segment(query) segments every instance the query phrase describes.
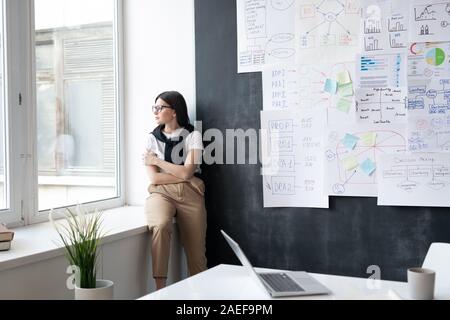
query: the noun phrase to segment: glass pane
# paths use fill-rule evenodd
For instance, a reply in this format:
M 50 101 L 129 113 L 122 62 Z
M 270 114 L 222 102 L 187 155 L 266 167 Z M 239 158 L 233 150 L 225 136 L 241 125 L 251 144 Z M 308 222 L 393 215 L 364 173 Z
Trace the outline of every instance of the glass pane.
M 5 101 L 5 74 L 4 47 L 3 12 L 3 1 L 0 1 L 0 210 L 8 209 L 9 206 L 7 202 L 8 187 L 7 170 L 6 143 L 7 133 L 6 135 L 5 106 L 7 105 Z
M 74 151 L 70 158 L 71 162 L 68 166 L 72 167 L 83 168 L 95 170 L 101 170 L 103 161 L 102 135 L 98 128 L 102 118 L 101 109 L 96 107 L 102 103 L 102 92 L 103 90 L 101 80 L 87 80 L 83 81 L 68 81 L 65 86 L 67 114 L 69 121 L 69 136 L 74 143 Z
M 117 143 L 115 75 L 114 54 L 114 14 L 115 0 L 35 0 L 36 67 L 39 174 L 39 210 L 43 210 L 114 198 L 118 196 L 117 181 Z

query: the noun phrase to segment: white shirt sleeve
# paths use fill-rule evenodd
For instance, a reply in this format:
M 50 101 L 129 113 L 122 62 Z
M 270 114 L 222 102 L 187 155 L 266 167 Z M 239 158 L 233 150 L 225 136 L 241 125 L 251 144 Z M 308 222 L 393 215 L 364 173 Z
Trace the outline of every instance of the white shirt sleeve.
M 187 137 L 186 141 L 187 143 L 186 147 L 188 152 L 190 152 L 192 150 L 204 150 L 204 147 L 202 139 L 202 135 L 198 131 L 194 131 Z
M 149 134 L 147 141 L 147 144 L 146 149 L 150 152 L 157 153 L 157 145 L 155 137 L 154 138 L 153 134 Z

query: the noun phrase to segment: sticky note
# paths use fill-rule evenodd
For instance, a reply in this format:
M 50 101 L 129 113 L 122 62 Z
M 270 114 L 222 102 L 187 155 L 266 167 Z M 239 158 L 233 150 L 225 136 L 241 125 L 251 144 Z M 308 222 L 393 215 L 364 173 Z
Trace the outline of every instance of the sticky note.
M 343 159 L 343 164 L 345 169 L 348 171 L 352 170 L 358 167 L 359 165 L 357 157 L 352 155 L 353 156 L 346 157 L 348 158 Z
M 336 79 L 339 85 L 342 85 L 347 84 L 352 82 L 350 76 L 349 72 L 348 71 L 344 71 L 342 72 L 341 72 L 336 75 Z
M 346 84 L 338 86 L 338 92 L 340 96 L 345 97 L 349 97 L 354 95 L 353 83 L 351 82 Z
M 354 149 L 356 145 L 359 140 L 359 138 L 351 134 L 346 134 L 346 135 L 342 141 L 341 141 L 346 148 L 350 150 L 352 150 Z
M 337 109 L 340 111 L 345 112 L 343 113 L 348 113 L 352 105 L 352 101 L 342 98 L 338 101 L 337 105 Z
M 371 159 L 367 158 L 360 166 L 361 170 L 368 176 L 371 176 L 372 174 L 376 169 L 376 165 Z
M 324 87 L 324 91 L 329 93 L 333 95 L 336 94 L 337 88 L 338 85 L 336 81 L 331 79 L 326 79 L 325 85 Z
M 376 133 L 368 132 L 369 133 L 364 133 L 361 137 L 361 141 L 362 145 L 367 146 L 375 146 L 377 135 Z

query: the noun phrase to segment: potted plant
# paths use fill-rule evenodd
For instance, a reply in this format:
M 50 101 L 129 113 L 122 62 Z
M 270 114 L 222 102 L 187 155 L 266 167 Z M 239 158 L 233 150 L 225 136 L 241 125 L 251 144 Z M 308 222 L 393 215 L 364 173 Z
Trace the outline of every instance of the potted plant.
M 53 215 L 54 211 L 50 210 L 49 217 L 60 238 L 70 265 L 69 270 L 75 273 L 75 285 L 74 287 L 76 300 L 113 300 L 113 282 L 108 280 L 97 279 L 97 260 L 99 252 L 99 247 L 102 239 L 105 235 L 102 230 L 102 212 L 94 211 L 93 213 L 85 212 L 81 206 L 77 206 L 75 215 L 70 209 L 66 209 L 65 214 L 65 221 L 61 223 L 57 223 L 54 219 Z

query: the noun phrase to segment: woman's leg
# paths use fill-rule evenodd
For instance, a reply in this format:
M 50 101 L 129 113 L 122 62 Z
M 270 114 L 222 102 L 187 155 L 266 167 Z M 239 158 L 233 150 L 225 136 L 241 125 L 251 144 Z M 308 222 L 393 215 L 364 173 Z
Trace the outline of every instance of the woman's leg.
M 204 197 L 197 192 L 188 184 L 184 184 L 183 197 L 182 201 L 177 201 L 177 224 L 179 225 L 181 241 L 182 241 L 186 255 L 190 277 L 207 269 L 206 250 L 206 229 L 207 227 L 206 212 Z
M 153 193 L 146 200 L 145 208 L 149 229 L 152 233 L 152 245 L 151 243 L 152 258 L 153 276 L 155 280 L 157 289 L 158 290 L 165 286 L 167 277 L 170 252 L 170 243 L 173 230 L 173 218 L 176 212 L 176 208 L 171 199 L 161 194 Z

